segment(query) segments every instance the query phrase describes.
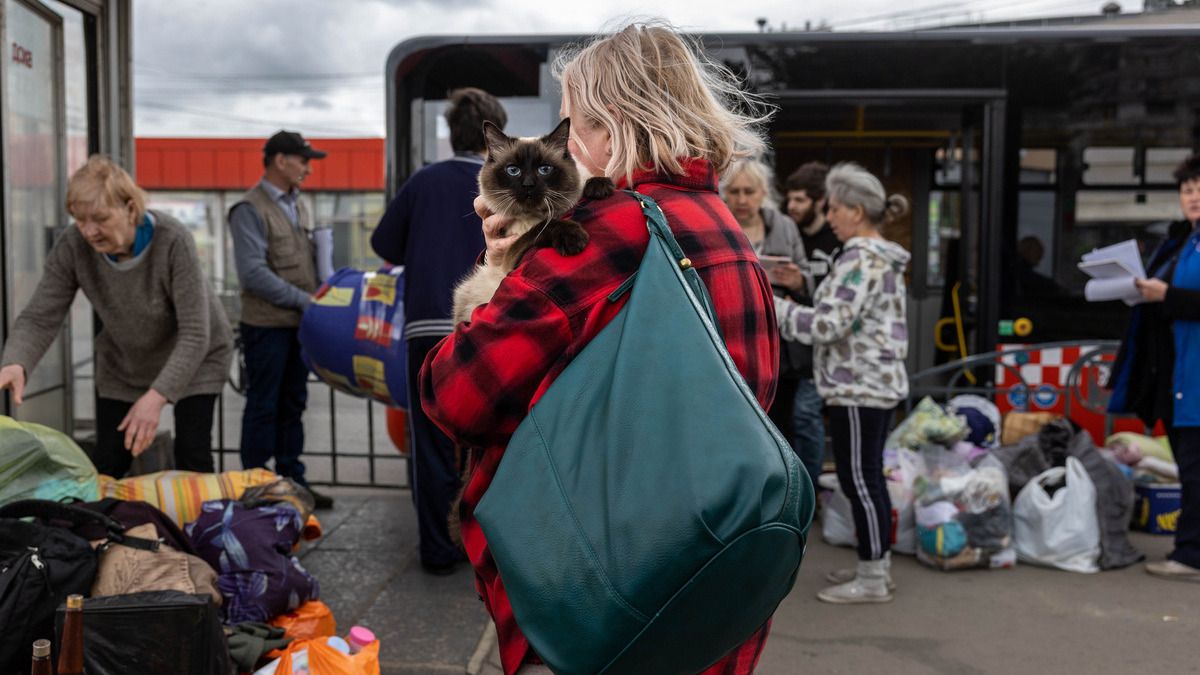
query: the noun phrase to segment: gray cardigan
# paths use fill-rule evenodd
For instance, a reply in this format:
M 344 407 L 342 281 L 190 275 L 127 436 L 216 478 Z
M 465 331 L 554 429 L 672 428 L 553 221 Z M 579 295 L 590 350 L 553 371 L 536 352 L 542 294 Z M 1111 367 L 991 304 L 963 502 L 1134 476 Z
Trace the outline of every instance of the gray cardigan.
M 219 393 L 224 386 L 232 356 L 232 332 L 224 311 L 206 281 L 190 232 L 171 216 L 152 210 L 155 226 L 149 246 L 137 257 L 116 267 L 93 249 L 74 226 L 60 234 L 46 260 L 44 272 L 35 293 L 14 324 L 0 359 L 0 365 L 20 364 L 28 377 L 58 334 L 78 289 L 83 291 L 104 325 L 95 338 L 96 386 L 101 397 L 133 403 L 151 387 L 173 402 L 192 395 Z

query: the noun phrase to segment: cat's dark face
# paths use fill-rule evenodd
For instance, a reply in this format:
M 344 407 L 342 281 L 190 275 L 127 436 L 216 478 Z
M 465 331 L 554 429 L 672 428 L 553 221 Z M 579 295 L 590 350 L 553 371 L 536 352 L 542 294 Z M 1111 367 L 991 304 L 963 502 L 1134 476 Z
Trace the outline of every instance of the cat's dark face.
M 481 194 L 496 213 L 517 218 L 530 218 L 549 219 L 564 213 L 574 206 L 580 196 L 581 182 L 577 167 L 567 147 L 570 125 L 569 118 L 563 120 L 551 133 L 540 138 L 516 138 L 507 136 L 490 122 L 484 122 L 484 130 L 488 145 L 488 156 L 480 175 Z

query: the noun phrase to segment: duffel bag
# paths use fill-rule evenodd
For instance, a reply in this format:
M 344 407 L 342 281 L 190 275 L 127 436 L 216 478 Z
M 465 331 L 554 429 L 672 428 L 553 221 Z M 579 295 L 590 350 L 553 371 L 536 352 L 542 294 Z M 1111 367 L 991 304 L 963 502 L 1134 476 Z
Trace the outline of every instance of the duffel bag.
M 19 500 L 0 507 L 0 673 L 25 673 L 30 665 L 30 647 L 35 639 L 52 639 L 55 609 L 71 594 L 89 595 L 97 570 L 97 555 L 86 539 L 57 524 L 76 526 L 92 523 L 100 525 L 111 541 L 126 541 L 122 527 L 115 521 L 102 514 L 79 507 L 42 500 Z M 135 545 L 158 543 L 137 540 L 128 543 Z M 39 518 L 43 522 L 26 522 L 22 518 Z

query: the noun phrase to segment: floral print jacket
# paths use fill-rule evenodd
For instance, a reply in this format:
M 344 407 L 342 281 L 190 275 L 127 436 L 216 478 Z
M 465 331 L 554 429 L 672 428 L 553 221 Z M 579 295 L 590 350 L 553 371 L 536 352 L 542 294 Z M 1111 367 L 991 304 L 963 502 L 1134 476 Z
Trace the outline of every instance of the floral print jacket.
M 803 306 L 784 298 L 775 297 L 776 312 L 782 338 L 814 344 L 815 349 L 814 380 L 825 404 L 890 409 L 908 396 L 908 382 L 905 362 L 908 348 L 905 271 L 910 255 L 899 245 L 881 238 L 854 237 L 848 240 L 829 275 L 815 291 L 812 307 Z

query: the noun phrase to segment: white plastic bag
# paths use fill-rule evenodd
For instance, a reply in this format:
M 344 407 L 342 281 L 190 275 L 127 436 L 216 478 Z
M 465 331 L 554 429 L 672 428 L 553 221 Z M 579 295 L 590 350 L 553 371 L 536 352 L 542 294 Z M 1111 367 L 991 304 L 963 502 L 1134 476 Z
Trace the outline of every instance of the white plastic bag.
M 857 543 L 856 531 L 850 501 L 835 480 L 831 480 L 820 486 L 830 491 L 821 511 L 822 527 L 822 536 L 826 543 L 836 546 L 854 547 Z M 888 481 L 889 497 L 892 503 L 893 530 L 890 534 L 890 548 L 897 553 L 911 555 L 916 553 L 916 533 L 912 498 L 910 489 L 895 481 Z
M 1081 573 L 1099 572 L 1100 540 L 1099 522 L 1096 511 L 1096 489 L 1082 463 L 1074 457 L 1067 457 L 1066 466 L 1052 468 L 1032 479 L 1019 493 L 1014 503 L 1014 539 L 1019 558 L 1023 561 Z M 1066 483 L 1051 496 L 1045 489 L 1046 485 L 1061 482 L 1065 476 Z

